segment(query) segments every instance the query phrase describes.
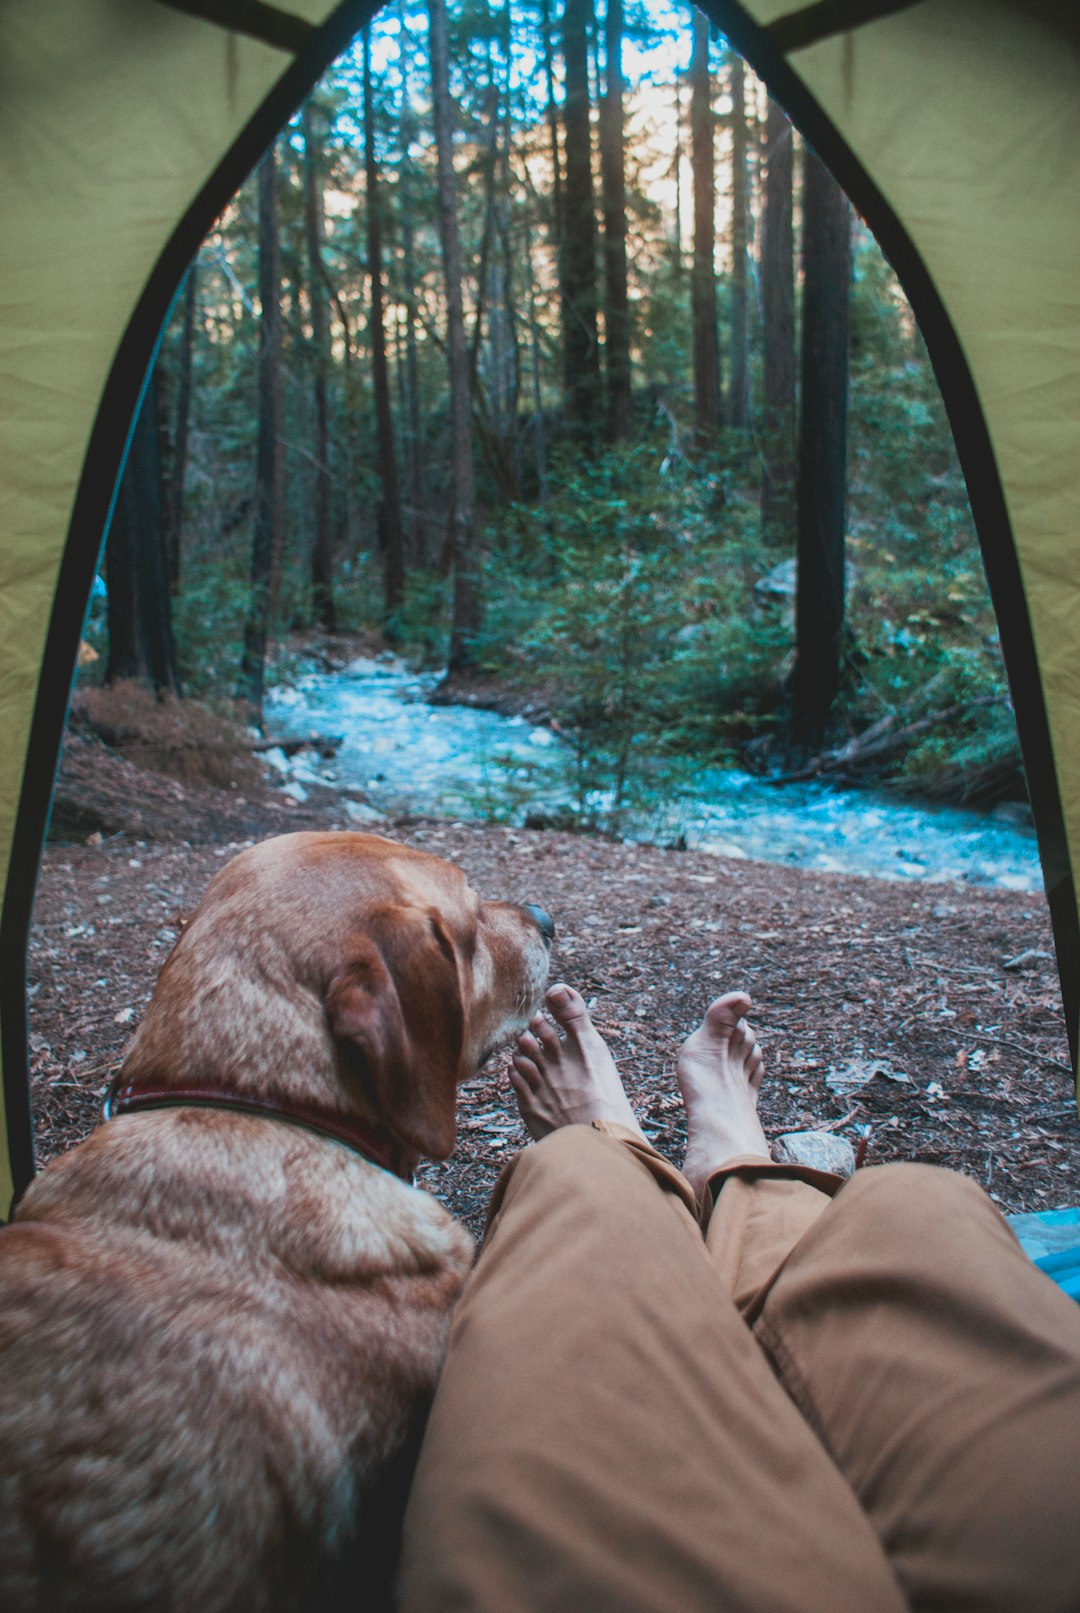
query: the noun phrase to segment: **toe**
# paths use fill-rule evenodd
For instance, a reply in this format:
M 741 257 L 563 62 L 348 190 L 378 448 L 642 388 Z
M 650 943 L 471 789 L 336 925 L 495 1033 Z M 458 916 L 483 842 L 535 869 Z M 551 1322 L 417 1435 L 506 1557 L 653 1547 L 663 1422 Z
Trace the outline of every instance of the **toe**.
M 719 1033 L 729 1033 L 738 1025 L 746 1011 L 751 1007 L 751 1000 L 748 994 L 741 992 L 732 992 L 723 995 L 712 1002 L 706 1012 L 705 1020 L 709 1028 Z
M 515 1060 L 520 1054 L 534 1063 L 542 1057 L 542 1049 L 538 1038 L 530 1028 L 519 1035 L 516 1046 Z
M 557 1058 L 560 1047 L 559 1033 L 549 1019 L 543 1019 L 533 1033 L 541 1051 L 549 1060 Z
M 549 1011 L 558 1023 L 566 1027 L 589 1018 L 584 1000 L 575 989 L 563 983 L 557 983 L 548 990 L 545 1001 Z
M 516 1091 L 530 1093 L 540 1082 L 540 1072 L 534 1061 L 519 1053 L 515 1053 L 512 1057 L 509 1078 Z

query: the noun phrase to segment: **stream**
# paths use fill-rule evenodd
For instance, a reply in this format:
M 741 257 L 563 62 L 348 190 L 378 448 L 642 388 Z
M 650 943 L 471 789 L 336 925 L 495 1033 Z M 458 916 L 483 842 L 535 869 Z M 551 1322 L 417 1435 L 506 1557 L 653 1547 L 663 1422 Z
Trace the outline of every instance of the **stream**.
M 465 706 L 436 706 L 426 703 L 441 674 L 413 672 L 396 657 L 359 658 L 338 672 L 304 671 L 291 686 L 271 689 L 265 706 L 269 729 L 286 740 L 316 734 L 343 738 L 332 761 L 320 762 L 308 751 L 289 760 L 279 748 L 267 754 L 286 793 L 303 800 L 305 783 L 326 783 L 361 792 L 370 806 L 347 802 L 358 826 L 376 815 L 429 814 L 518 824 L 566 811 L 572 796 L 569 747 L 553 732 L 523 719 Z M 883 878 L 965 882 L 1021 891 L 1042 889 L 1034 829 L 1014 821 L 1009 807 L 987 815 L 952 808 L 918 805 L 877 792 L 836 789 L 819 782 L 773 786 L 763 778 L 736 770 L 705 766 L 695 774 L 693 791 L 624 827 L 625 838 L 682 845 L 728 857 L 754 859 Z M 600 812 L 610 804 L 598 795 L 587 804 Z

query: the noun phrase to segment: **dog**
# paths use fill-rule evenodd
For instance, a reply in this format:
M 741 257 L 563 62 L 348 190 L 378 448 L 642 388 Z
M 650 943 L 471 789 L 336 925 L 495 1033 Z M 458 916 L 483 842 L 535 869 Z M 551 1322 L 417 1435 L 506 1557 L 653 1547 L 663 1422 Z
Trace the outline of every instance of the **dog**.
M 419 1158 L 445 1159 L 455 1143 L 455 1088 L 537 1011 L 545 987 L 553 923 L 540 907 L 481 901 L 452 864 L 377 836 L 336 832 L 288 834 L 247 849 L 218 872 L 167 961 L 111 1094 L 108 1121 L 34 1180 L 0 1239 L 0 1608 L 6 1613 L 276 1613 L 389 1605 L 401 1507 L 446 1344 L 451 1309 L 473 1258 L 472 1238 L 433 1197 L 408 1185 Z

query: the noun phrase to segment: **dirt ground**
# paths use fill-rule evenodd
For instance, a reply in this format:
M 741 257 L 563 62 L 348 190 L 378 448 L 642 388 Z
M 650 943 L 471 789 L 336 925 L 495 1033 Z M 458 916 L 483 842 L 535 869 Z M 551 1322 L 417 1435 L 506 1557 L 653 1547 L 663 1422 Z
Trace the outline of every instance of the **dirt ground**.
M 458 862 L 481 894 L 543 904 L 559 928 L 552 971 L 581 989 L 613 1051 L 643 1125 L 660 1149 L 680 1161 L 686 1133 L 673 1075 L 676 1048 L 719 991 L 749 989 L 768 1068 L 762 1103 L 767 1132 L 826 1128 L 855 1140 L 869 1126 L 868 1163 L 910 1158 L 963 1170 L 984 1185 L 1005 1211 L 1080 1204 L 1080 1136 L 1047 911 L 1042 898 L 954 885 L 887 882 L 536 831 L 418 819 L 387 823 L 380 831 Z M 30 962 L 30 1020 L 34 1101 L 40 1162 L 86 1135 L 179 928 L 222 862 L 255 839 L 294 828 L 352 826 L 343 803 L 328 791 L 301 807 L 183 785 L 139 770 L 86 743 L 69 746 L 54 828 L 67 838 L 47 848 L 35 913 Z M 505 1053 L 492 1060 L 462 1091 L 457 1150 L 446 1164 L 424 1166 L 421 1179 L 477 1232 L 499 1167 L 526 1141 L 507 1080 Z

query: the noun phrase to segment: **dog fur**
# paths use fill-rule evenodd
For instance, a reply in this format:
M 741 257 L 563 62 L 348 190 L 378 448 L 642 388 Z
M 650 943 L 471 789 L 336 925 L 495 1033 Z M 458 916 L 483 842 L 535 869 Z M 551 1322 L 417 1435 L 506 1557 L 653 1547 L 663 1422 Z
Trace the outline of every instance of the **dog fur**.
M 451 1310 L 472 1259 L 472 1240 L 436 1201 L 331 1139 L 278 1119 L 196 1106 L 119 1115 L 49 1167 L 34 1181 L 0 1240 L 0 1609 L 49 1613 L 261 1613 L 385 1605 L 392 1578 L 399 1510 L 445 1346 Z M 446 1158 L 455 1143 L 455 1087 L 537 1010 L 547 974 L 547 944 L 534 915 L 514 904 L 481 902 L 453 865 L 382 839 L 346 832 L 281 836 L 240 854 L 217 875 L 166 964 L 120 1075 L 125 1084 L 191 1085 L 303 1103 L 382 1124 L 410 1157 Z

